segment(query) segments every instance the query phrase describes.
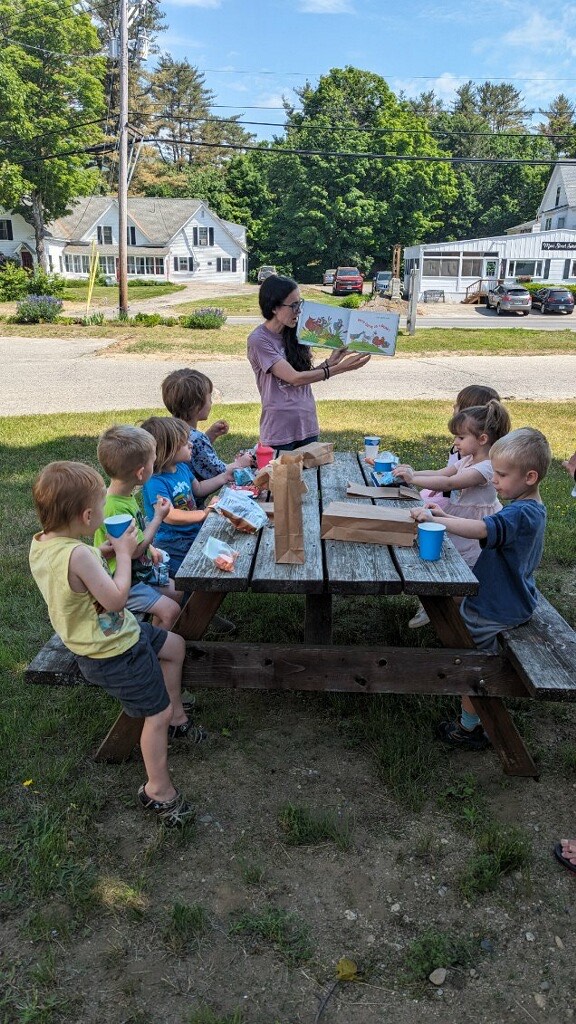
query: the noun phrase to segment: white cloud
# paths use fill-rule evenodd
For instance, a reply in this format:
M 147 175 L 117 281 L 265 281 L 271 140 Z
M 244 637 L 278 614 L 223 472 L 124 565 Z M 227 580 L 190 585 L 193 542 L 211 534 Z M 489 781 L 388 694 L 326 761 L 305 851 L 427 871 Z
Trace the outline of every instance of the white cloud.
M 344 14 L 353 12 L 353 5 L 347 0 L 300 0 L 299 9 L 301 13 L 324 14 Z
M 389 84 L 395 93 L 402 91 L 409 97 L 415 97 L 421 93 L 433 90 L 437 98 L 447 103 L 453 100 L 457 89 L 468 80 L 465 76 L 456 76 L 450 72 L 446 71 L 437 76 L 429 79 L 415 78 L 399 79 L 401 78 L 390 79 Z

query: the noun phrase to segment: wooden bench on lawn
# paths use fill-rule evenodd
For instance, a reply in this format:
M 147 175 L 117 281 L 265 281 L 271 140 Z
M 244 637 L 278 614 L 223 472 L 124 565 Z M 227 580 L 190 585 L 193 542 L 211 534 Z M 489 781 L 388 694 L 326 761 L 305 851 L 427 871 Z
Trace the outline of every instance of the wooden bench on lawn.
M 526 689 L 518 695 L 539 699 L 559 701 L 576 699 L 576 633 L 572 628 L 544 597 L 540 596 L 539 604 L 530 622 L 501 635 L 500 642 L 504 654 Z M 83 677 L 72 654 L 64 646 L 58 636 L 54 635 L 25 670 L 25 681 L 34 684 L 62 686 L 91 685 Z M 139 739 L 143 720 L 131 718 L 122 711 L 95 753 L 95 760 L 117 762 L 126 760 Z M 185 665 L 185 675 L 197 676 L 196 663 L 203 660 L 213 647 L 215 652 L 222 645 L 202 643 L 201 650 L 190 642 Z M 220 686 L 232 685 L 230 678 L 223 672 Z M 325 652 L 328 657 L 339 648 L 327 647 Z M 201 677 L 189 681 L 201 686 Z M 367 653 L 372 648 L 364 648 Z

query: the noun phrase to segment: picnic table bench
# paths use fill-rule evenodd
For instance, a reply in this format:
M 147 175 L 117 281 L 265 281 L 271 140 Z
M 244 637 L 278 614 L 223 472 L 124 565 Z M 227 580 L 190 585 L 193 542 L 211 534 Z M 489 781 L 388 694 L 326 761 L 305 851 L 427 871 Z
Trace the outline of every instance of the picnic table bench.
M 320 539 L 321 510 L 333 500 L 343 500 L 348 483 L 370 483 L 368 469 L 361 455 L 337 452 L 334 463 L 304 471 L 308 492 L 303 497 L 305 564 L 277 564 L 274 559 L 274 535 L 272 527 L 251 535 L 232 531 L 230 523 L 215 514 L 208 517 L 176 576 L 178 587 L 193 592 L 173 629 L 188 641 L 183 677 L 184 686 L 287 690 L 343 691 L 360 694 L 389 693 L 451 694 L 470 698 L 507 773 L 536 777 L 538 772 L 501 698 L 575 699 L 576 695 L 576 633 L 543 597 L 529 623 L 500 636 L 501 654 L 477 651 L 462 621 L 454 597 L 477 593 L 478 581 L 447 537 L 439 562 L 422 561 L 416 547 L 399 547 Z M 332 598 L 336 595 L 414 595 L 420 599 L 443 647 L 419 648 L 380 645 L 333 645 L 332 640 Z M 201 639 L 227 593 L 254 592 L 305 595 L 304 643 L 287 645 L 268 635 L 260 643 L 208 642 Z M 85 682 L 73 657 L 54 636 L 28 667 L 24 676 L 28 682 L 70 686 Z M 142 721 L 121 714 L 96 753 L 97 759 L 125 760 L 139 737 Z M 204 543 L 210 535 L 230 541 L 240 553 L 233 573 L 220 572 L 203 554 Z M 407 508 L 420 504 L 419 500 L 376 499 L 376 503 Z M 347 500 L 366 504 L 366 497 Z
M 445 302 L 445 291 L 442 289 L 428 289 L 423 292 L 423 299 L 425 303 L 434 302 Z

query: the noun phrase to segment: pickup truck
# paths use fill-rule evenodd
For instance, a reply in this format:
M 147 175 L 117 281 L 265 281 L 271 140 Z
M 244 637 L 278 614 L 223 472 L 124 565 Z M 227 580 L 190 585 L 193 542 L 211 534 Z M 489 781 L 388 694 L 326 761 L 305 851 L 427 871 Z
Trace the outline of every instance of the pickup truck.
M 336 271 L 332 285 L 332 295 L 357 293 L 361 295 L 363 291 L 363 277 L 356 267 L 338 267 Z

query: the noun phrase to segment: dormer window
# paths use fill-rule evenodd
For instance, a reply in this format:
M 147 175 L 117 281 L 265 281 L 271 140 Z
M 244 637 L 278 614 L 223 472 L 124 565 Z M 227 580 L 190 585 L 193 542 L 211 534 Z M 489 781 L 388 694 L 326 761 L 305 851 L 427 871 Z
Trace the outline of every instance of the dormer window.
M 112 245 L 112 227 L 108 226 L 97 226 L 97 240 L 98 244 Z
M 560 206 L 560 198 L 561 188 L 562 187 L 558 186 L 556 191 L 555 206 L 556 207 Z

